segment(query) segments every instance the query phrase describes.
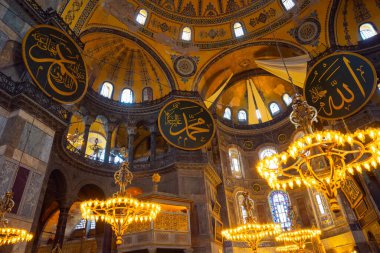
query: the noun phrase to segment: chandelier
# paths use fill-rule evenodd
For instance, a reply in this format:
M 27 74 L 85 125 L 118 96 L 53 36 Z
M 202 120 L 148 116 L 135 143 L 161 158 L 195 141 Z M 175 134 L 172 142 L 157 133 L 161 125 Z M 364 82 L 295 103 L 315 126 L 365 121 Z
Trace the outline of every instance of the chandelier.
M 375 168 L 380 161 L 380 153 L 379 149 L 380 141 L 380 130 L 372 128 L 344 134 L 338 131 L 329 130 L 317 131 L 313 131 L 312 124 L 317 121 L 317 112 L 315 108 L 308 105 L 300 94 L 295 94 L 293 100 L 293 111 L 290 116 L 290 121 L 298 128 L 302 129 L 305 135 L 292 143 L 287 150 L 281 153 L 270 156 L 260 161 L 257 165 L 257 169 L 260 176 L 267 180 L 270 187 L 274 189 L 281 189 L 286 190 L 289 186 L 292 190 L 295 185 L 300 187 L 303 183 L 306 187 L 312 187 L 322 192 L 328 198 L 332 211 L 339 212 L 340 210 L 337 200 L 337 191 L 345 180 L 348 172 L 354 175 L 355 171 L 361 173 L 363 169 L 368 170 Z
M 284 252 L 288 253 L 291 252 L 296 252 L 300 250 L 299 246 L 295 244 L 289 244 L 291 245 L 279 246 L 281 247 L 276 247 L 276 251 L 279 252 Z
M 160 211 L 160 205 L 148 202 L 142 202 L 130 196 L 126 190 L 126 186 L 131 183 L 133 176 L 132 172 L 130 170 L 127 162 L 123 162 L 120 166 L 119 170 L 115 172 L 114 176 L 115 182 L 120 187 L 119 191 L 114 194 L 112 198 L 107 199 L 103 201 L 95 200 L 86 201 L 81 203 L 82 218 L 86 219 L 98 221 L 98 220 L 103 221 L 111 225 L 112 229 L 116 235 L 116 244 L 118 245 L 123 243 L 122 236 L 124 235 L 130 224 L 140 222 L 145 222 L 154 220 Z
M 318 238 L 321 234 L 321 230 L 311 228 L 313 229 L 297 229 L 293 231 L 287 231 L 282 233 L 276 237 L 276 241 L 288 243 L 291 243 L 291 245 L 287 245 L 283 247 L 293 247 L 291 246 L 292 244 L 294 248 L 294 245 L 298 246 L 299 251 L 300 250 L 304 250 L 306 241 L 311 239 Z
M 33 235 L 27 231 L 23 229 L 20 229 L 7 227 L 9 221 L 5 218 L 5 214 L 9 213 L 12 209 L 14 207 L 13 194 L 12 192 L 6 192 L 6 194 L 1 198 L 0 203 L 0 227 L 1 225 L 0 232 L 0 246 L 18 243 L 19 242 L 23 242 L 30 241 L 33 237 Z
M 226 229 L 222 231 L 222 236 L 226 238 L 227 240 L 241 242 L 246 242 L 252 250 L 252 251 L 256 253 L 259 244 L 262 239 L 268 237 L 278 235 L 281 231 L 281 225 L 273 223 L 261 224 L 257 223 L 253 215 L 252 211 L 253 207 L 251 203 L 249 198 L 249 194 L 247 192 L 243 194 L 244 198 L 243 205 L 247 213 L 246 224 L 230 229 Z

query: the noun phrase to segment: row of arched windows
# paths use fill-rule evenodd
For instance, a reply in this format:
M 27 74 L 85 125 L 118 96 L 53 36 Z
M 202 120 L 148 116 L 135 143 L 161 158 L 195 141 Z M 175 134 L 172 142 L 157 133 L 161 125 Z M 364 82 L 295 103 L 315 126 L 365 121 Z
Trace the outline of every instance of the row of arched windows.
M 268 199 L 272 217 L 273 222 L 280 224 L 283 230 L 288 230 L 291 228 L 292 222 L 289 217 L 289 213 L 292 207 L 291 205 L 289 196 L 287 192 L 280 190 L 273 190 L 269 195 Z M 244 203 L 245 199 L 242 192 L 238 192 L 236 196 L 237 203 L 239 210 L 240 223 L 245 224 L 247 221 L 248 212 L 252 212 L 254 216 L 254 210 L 246 210 Z M 315 202 L 317 206 L 320 215 L 325 215 L 327 211 L 326 202 L 324 198 L 321 194 L 317 193 L 313 196 L 315 196 Z M 250 206 L 254 207 L 254 201 L 249 197 Z
M 269 104 L 269 110 L 272 116 L 274 116 L 278 115 L 281 111 L 280 107 L 279 106 L 276 102 L 273 102 Z M 240 109 L 237 114 L 237 118 L 239 122 L 244 123 L 248 122 L 248 116 L 246 110 L 242 109 Z M 230 107 L 226 107 L 224 111 L 223 118 L 230 120 L 232 119 L 232 111 Z M 292 99 L 290 95 L 286 93 L 282 96 L 284 103 L 288 106 L 292 103 Z M 261 119 L 261 114 L 259 109 L 256 109 L 256 115 L 258 119 Z
M 236 38 L 242 37 L 245 34 L 244 29 L 242 23 L 238 22 L 235 22 L 232 27 L 234 34 Z M 146 21 L 148 17 L 148 11 L 144 9 L 140 9 L 136 17 L 136 22 L 141 25 L 145 25 Z M 191 41 L 192 37 L 192 31 L 190 27 L 186 26 L 182 29 L 181 38 L 182 40 L 187 41 Z M 281 0 L 282 4 L 286 10 L 288 10 L 292 9 L 295 5 L 295 4 L 294 0 Z
M 132 89 L 126 88 L 122 91 L 120 98 L 121 103 L 133 103 L 134 101 L 134 95 Z M 100 90 L 100 95 L 110 99 L 112 98 L 113 90 L 113 84 L 109 82 L 104 82 Z M 147 101 L 151 101 L 153 98 L 153 91 L 151 87 L 145 87 L 142 91 L 142 100 L 143 102 Z
M 377 31 L 373 24 L 369 23 L 365 23 L 361 25 L 360 25 L 359 29 L 361 37 L 364 40 L 368 39 L 376 35 L 377 35 Z M 136 17 L 136 22 L 140 24 L 141 25 L 145 25 L 148 16 L 148 12 L 144 9 L 140 9 Z M 237 22 L 233 24 L 233 31 L 236 38 L 242 37 L 245 34 L 244 29 L 242 23 L 238 22 Z M 181 39 L 185 41 L 191 41 L 192 37 L 192 31 L 190 27 L 187 26 L 182 29 Z M 295 7 L 295 1 L 293 0 L 281 0 L 282 4 L 286 10 L 289 10 Z

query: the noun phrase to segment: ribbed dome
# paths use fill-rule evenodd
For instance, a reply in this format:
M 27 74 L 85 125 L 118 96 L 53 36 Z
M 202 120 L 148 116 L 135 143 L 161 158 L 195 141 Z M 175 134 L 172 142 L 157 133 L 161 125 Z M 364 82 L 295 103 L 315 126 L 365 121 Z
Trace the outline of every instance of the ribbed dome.
M 90 79 L 93 84 L 92 88 L 99 92 L 104 82 L 110 82 L 113 86 L 112 100 L 120 100 L 122 91 L 126 88 L 133 90 L 134 102 L 142 102 L 142 90 L 147 87 L 151 88 L 153 92 L 153 99 L 157 99 L 167 94 L 171 90 L 167 76 L 154 58 L 147 52 L 134 42 L 114 34 L 104 33 L 91 33 L 84 36 L 82 39 L 85 44 L 85 55 L 90 71 Z

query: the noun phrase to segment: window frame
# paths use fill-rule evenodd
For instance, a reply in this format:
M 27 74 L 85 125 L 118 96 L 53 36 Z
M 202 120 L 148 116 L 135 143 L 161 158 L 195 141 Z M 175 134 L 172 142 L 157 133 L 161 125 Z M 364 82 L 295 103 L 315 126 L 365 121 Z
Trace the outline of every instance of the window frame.
M 134 97 L 134 93 L 132 89 L 130 88 L 124 88 L 121 93 L 120 96 L 120 102 L 124 104 L 130 104 L 134 103 L 135 99 Z M 131 102 L 124 102 L 123 99 L 123 95 L 126 90 L 129 90 L 131 92 L 132 100 Z
M 147 86 L 148 87 L 144 87 L 142 90 L 142 102 L 148 102 L 153 100 L 153 89 L 151 87 Z M 148 99 L 146 100 L 144 100 L 144 93 L 145 91 L 149 92 L 147 93 Z
M 289 217 L 289 213 L 291 206 L 290 198 L 287 192 L 285 191 L 279 190 L 275 190 L 271 192 L 270 192 L 268 197 L 268 201 L 270 208 L 273 222 L 278 223 L 280 223 L 282 230 L 286 231 L 291 229 L 292 222 Z M 281 211 L 276 208 L 280 203 L 277 205 L 274 204 L 274 200 L 272 200 L 276 195 L 281 194 L 284 198 L 286 205 L 282 205 Z M 282 220 L 285 218 L 285 221 Z
M 363 22 L 365 23 L 361 23 L 359 26 L 359 35 L 362 41 L 364 41 L 372 38 L 378 35 L 379 34 L 376 26 L 371 22 Z M 363 33 L 362 35 L 361 27 L 364 25 L 370 25 L 375 32 L 376 34 L 373 35 L 373 36 L 365 38 L 363 38 Z
M 271 115 L 274 116 L 279 115 L 281 112 L 281 108 L 278 103 L 274 102 L 270 102 L 272 103 L 269 103 L 268 108 Z M 276 105 L 278 109 L 278 110 L 277 112 L 273 112 L 271 108 L 272 105 Z
M 190 42 L 192 41 L 193 31 L 191 27 L 189 26 L 185 26 L 181 29 L 181 33 L 180 36 L 181 40 L 186 42 Z M 188 40 L 186 39 L 184 39 L 184 31 L 187 27 L 190 31 L 189 33 L 190 35 Z
M 293 0 L 280 0 L 281 4 L 285 10 L 285 11 L 289 11 L 293 9 L 296 5 L 295 1 Z M 287 5 L 284 3 L 287 2 L 290 1 L 293 3 L 293 6 L 289 8 L 288 9 Z
M 106 98 L 111 99 L 113 98 L 114 90 L 114 85 L 113 83 L 108 81 L 104 81 L 100 87 L 99 94 L 102 96 Z M 111 88 L 110 97 L 104 96 L 102 93 L 103 88 L 106 83 L 111 85 Z
M 227 106 L 228 107 L 225 107 L 223 114 L 223 119 L 230 120 L 232 120 L 232 109 L 231 108 Z M 230 113 L 230 117 L 228 118 L 225 117 L 226 112 L 228 109 Z
M 228 156 L 230 167 L 230 171 L 233 177 L 238 178 L 238 179 L 243 178 L 243 166 L 241 157 L 241 153 L 239 149 L 235 146 L 232 146 L 228 148 Z M 239 169 L 238 171 L 233 169 L 233 159 L 236 159 L 237 161 L 238 169 Z M 234 152 L 234 154 L 235 152 L 237 157 L 234 157 L 230 154 Z
M 237 112 L 237 121 L 240 123 L 247 124 L 248 122 L 248 115 L 247 110 L 243 109 L 239 109 Z M 245 114 L 245 120 L 240 120 L 239 117 L 240 112 L 244 112 Z
M 246 33 L 245 27 L 242 21 L 237 21 L 232 24 L 232 29 L 234 37 L 234 38 L 238 39 L 243 37 L 247 34 Z M 240 27 L 241 29 L 242 34 L 238 36 L 236 33 L 236 29 L 237 31 Z M 239 24 L 240 26 L 239 28 L 235 28 L 235 24 L 236 25 Z
M 293 100 L 291 96 L 289 95 L 291 94 L 285 93 L 282 95 L 282 99 L 286 106 L 288 107 L 292 104 Z M 287 96 L 285 95 L 289 96 L 290 100 L 289 104 L 287 103 L 284 97 Z
M 148 11 L 146 9 L 142 8 L 140 9 L 139 9 L 135 18 L 135 21 L 140 25 L 145 26 L 147 22 L 148 16 Z M 141 23 L 137 20 L 139 20 L 139 16 L 145 17 L 145 19 L 144 19 L 143 23 Z M 141 15 L 141 11 L 145 11 L 146 15 L 147 16 L 144 16 L 142 13 Z

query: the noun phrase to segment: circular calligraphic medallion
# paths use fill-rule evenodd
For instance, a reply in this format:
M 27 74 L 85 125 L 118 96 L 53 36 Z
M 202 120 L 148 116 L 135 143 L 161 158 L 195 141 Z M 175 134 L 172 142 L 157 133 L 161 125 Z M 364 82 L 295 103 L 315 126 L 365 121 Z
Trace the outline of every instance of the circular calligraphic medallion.
M 307 76 L 304 89 L 304 95 L 309 105 L 314 106 L 318 111 L 318 117 L 329 120 L 345 118 L 352 115 L 360 110 L 369 100 L 375 91 L 377 77 L 376 72 L 371 62 L 364 57 L 358 54 L 346 52 L 336 53 L 327 56 L 318 61 L 310 70 Z
M 52 26 L 45 25 L 41 25 L 33 28 L 27 33 L 23 40 L 22 47 L 23 60 L 29 73 L 33 80 L 40 88 L 43 92 L 57 101 L 64 104 L 72 104 L 78 102 L 86 93 L 88 84 L 88 80 L 86 66 L 80 52 L 79 48 L 71 37 L 61 30 Z
M 195 61 L 190 57 L 185 56 L 181 56 L 177 58 L 176 58 L 174 62 L 174 68 L 178 75 L 185 77 L 190 77 L 194 75 L 197 69 Z
M 161 134 L 167 142 L 176 147 L 185 150 L 197 150 L 207 145 L 212 139 L 215 133 L 215 125 L 213 117 L 205 107 L 196 101 L 188 99 L 175 99 L 164 106 L 159 113 L 158 122 L 159 129 Z

